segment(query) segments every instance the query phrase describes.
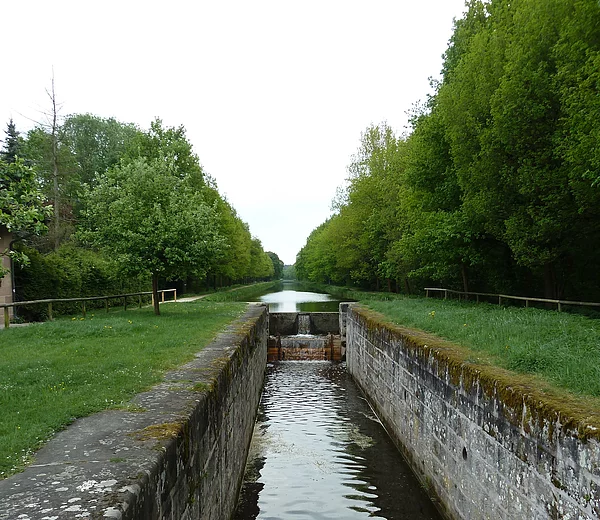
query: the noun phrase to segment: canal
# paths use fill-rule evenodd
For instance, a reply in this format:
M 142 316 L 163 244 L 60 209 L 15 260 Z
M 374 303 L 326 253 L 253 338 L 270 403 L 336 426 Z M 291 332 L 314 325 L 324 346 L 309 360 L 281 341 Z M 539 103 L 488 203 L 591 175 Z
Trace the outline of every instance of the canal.
M 326 361 L 283 361 L 269 364 L 247 464 L 245 476 L 235 520 L 266 519 L 355 519 L 370 518 L 423 520 L 441 518 L 392 442 L 360 391 L 346 371 L 345 364 Z M 299 312 L 301 304 L 318 303 L 339 304 L 327 296 L 301 292 L 284 287 L 283 291 L 264 296 L 262 300 L 268 303 L 273 312 Z M 283 302 L 285 310 L 280 310 Z
M 338 312 L 340 301 L 327 294 L 324 294 L 299 290 L 298 284 L 291 282 L 283 282 L 283 287 L 280 291 L 269 293 L 255 299 L 255 301 L 269 304 L 269 312 Z

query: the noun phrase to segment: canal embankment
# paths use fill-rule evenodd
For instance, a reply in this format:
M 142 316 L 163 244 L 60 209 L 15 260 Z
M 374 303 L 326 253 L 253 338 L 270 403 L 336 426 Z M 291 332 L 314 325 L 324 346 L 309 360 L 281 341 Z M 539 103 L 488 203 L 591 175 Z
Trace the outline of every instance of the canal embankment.
M 96 518 L 143 519 L 164 518 L 193 519 L 200 518 L 215 519 L 228 518 L 233 512 L 243 473 L 264 377 L 267 347 L 268 315 L 266 307 L 254 304 L 210 344 L 197 353 L 193 360 L 166 374 L 162 383 L 135 397 L 125 409 L 105 411 L 76 421 L 46 444 L 24 471 L 0 482 L 0 519 L 18 518 L 34 520 L 72 518 Z
M 561 518 L 593 519 L 600 517 L 600 448 L 597 429 L 577 401 L 558 397 L 531 376 L 522 376 L 494 366 L 476 363 L 473 353 L 432 335 L 392 324 L 382 315 L 358 306 L 351 306 L 347 313 L 346 340 L 348 370 L 359 385 L 416 474 L 432 495 L 437 498 L 444 515 L 452 519 L 532 519 Z

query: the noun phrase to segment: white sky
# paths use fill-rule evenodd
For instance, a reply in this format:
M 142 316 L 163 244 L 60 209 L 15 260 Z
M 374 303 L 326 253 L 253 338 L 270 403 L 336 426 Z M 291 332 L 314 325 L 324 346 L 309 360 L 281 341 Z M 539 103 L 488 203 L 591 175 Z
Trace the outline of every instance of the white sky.
M 213 0 L 113 1 L 21 0 L 0 3 L 0 33 L 2 37 L 2 58 L 0 68 L 0 139 L 11 116 L 22 133 L 49 108 L 47 93 L 54 68 L 56 95 L 62 106 L 61 114 L 88 113 L 134 123 L 145 129 L 157 115 L 169 126 L 183 125 L 205 170 L 215 178 L 220 190 L 249 225 L 253 235 L 261 239 L 264 249 L 276 252 L 286 264 L 291 264 L 311 231 L 330 216 L 330 202 L 347 175 L 346 168 L 359 145 L 360 136 L 369 124 L 385 121 L 400 134 L 407 123 L 406 111 L 429 92 L 428 77 L 438 77 L 454 17 L 461 18 L 465 0 L 278 0 Z

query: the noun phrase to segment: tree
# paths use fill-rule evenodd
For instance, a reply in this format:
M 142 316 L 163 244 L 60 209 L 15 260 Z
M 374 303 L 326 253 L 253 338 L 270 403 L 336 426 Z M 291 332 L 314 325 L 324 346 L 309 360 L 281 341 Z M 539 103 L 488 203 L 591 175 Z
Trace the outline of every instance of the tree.
M 121 158 L 130 147 L 133 140 L 140 137 L 141 132 L 134 124 L 124 124 L 112 118 L 105 119 L 91 114 L 74 114 L 66 117 L 61 127 L 61 140 L 70 151 L 74 160 L 75 172 L 78 182 L 93 185 L 97 176 L 104 173 L 110 168 L 118 164 Z
M 273 279 L 278 280 L 283 278 L 284 264 L 280 259 L 276 253 L 271 252 L 267 252 L 267 254 L 271 259 L 274 268 Z
M 265 280 L 270 279 L 274 273 L 274 267 L 270 257 L 268 255 L 263 249 L 261 242 L 258 238 L 253 237 L 251 241 L 250 258 L 250 263 L 247 275 L 252 281 Z
M 161 121 L 158 117 L 151 123 L 150 128 L 147 132 L 137 132 L 132 139 L 128 139 L 122 158 L 123 163 L 128 163 L 138 158 L 171 160 L 176 171 L 183 173 L 196 183 L 198 188 L 206 186 L 206 180 L 197 156 L 193 151 L 191 143 L 187 140 L 185 128 L 181 126 L 164 128 Z
M 52 215 L 52 208 L 46 204 L 46 200 L 36 184 L 34 169 L 24 163 L 23 159 L 16 157 L 13 162 L 0 161 L 0 225 L 5 227 L 19 239 L 33 234 L 38 235 L 48 230 L 44 221 Z M 10 256 L 18 263 L 26 264 L 28 260 L 27 256 L 10 250 L 6 250 L 0 253 L 4 256 Z M 0 277 L 5 275 L 7 271 L 0 266 Z
M 1 159 L 6 163 L 14 163 L 19 155 L 21 156 L 22 139 L 20 137 L 12 118 L 7 125 L 7 130 L 5 130 L 6 137 L 4 141 L 4 148 L 0 153 Z
M 152 159 L 139 158 L 108 171 L 105 175 L 99 177 L 97 184 L 88 194 L 85 216 L 85 229 L 80 235 L 88 243 L 111 250 L 124 270 L 132 274 L 146 273 L 151 275 L 155 314 L 160 315 L 158 296 L 158 281 L 160 277 L 170 280 L 190 275 L 205 276 L 213 257 L 220 254 L 224 244 L 223 238 L 218 232 L 218 219 L 214 209 L 205 202 L 202 192 L 196 188 L 196 175 L 179 170 L 173 160 L 156 158 Z

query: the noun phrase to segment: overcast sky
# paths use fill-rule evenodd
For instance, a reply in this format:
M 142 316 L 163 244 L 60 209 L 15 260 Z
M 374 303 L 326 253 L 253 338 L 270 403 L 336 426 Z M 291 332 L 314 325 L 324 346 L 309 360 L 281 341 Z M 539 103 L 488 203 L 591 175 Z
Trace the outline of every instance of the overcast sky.
M 275 251 L 285 263 L 291 264 L 311 231 L 330 216 L 330 202 L 347 175 L 346 168 L 359 145 L 361 133 L 372 123 L 386 122 L 400 134 L 407 124 L 406 112 L 429 92 L 429 76 L 438 77 L 454 18 L 461 18 L 465 0 L 279 0 L 113 1 L 22 0 L 3 3 L 0 8 L 2 43 L 0 74 L 0 110 L 1 138 L 11 116 L 20 132 L 26 132 L 49 106 L 47 94 L 54 68 L 56 96 L 62 104 L 61 114 L 88 113 L 134 123 L 145 129 L 156 116 L 169 126 L 184 125 L 202 164 L 266 250 Z

